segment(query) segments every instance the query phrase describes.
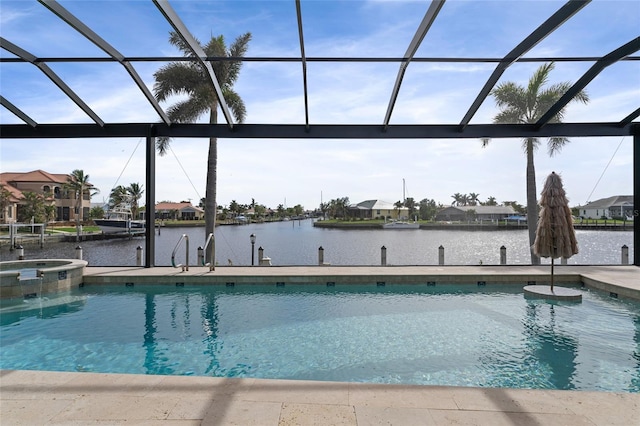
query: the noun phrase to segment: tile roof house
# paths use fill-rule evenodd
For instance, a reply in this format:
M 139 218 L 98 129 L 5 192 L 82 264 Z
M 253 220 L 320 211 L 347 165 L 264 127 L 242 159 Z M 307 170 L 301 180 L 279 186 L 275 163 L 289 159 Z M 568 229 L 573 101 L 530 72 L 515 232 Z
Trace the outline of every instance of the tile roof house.
M 169 202 L 162 202 L 155 205 L 155 214 L 157 219 L 189 220 L 198 220 L 204 218 L 204 210 L 198 207 L 193 206 L 190 202 L 181 202 L 177 203 Z
M 407 207 L 396 208 L 393 203 L 380 200 L 367 200 L 357 204 L 349 206 L 349 211 L 352 216 L 357 218 L 380 219 L 388 218 L 396 220 L 397 219 L 403 220 L 404 219 L 408 219 L 409 211 Z
M 456 221 L 479 220 L 502 220 L 517 214 L 512 206 L 486 206 L 478 205 L 476 206 L 452 206 L 444 208 L 437 213 L 435 220 L 440 221 Z M 470 211 L 476 212 L 471 217 Z
M 70 221 L 75 219 L 75 194 L 66 192 L 65 185 L 70 175 L 50 173 L 40 169 L 28 172 L 8 172 L 0 173 L 0 186 L 11 194 L 8 205 L 0 213 L 1 220 L 5 223 L 16 222 L 19 214 L 20 206 L 26 192 L 32 192 L 43 195 L 56 205 L 56 221 Z M 88 218 L 91 205 L 89 188 L 82 197 L 83 218 Z
M 593 219 L 607 218 L 608 219 L 619 217 L 620 218 L 625 217 L 629 219 L 633 218 L 634 210 L 633 199 L 633 195 L 619 195 L 597 200 L 586 204 L 586 205 L 578 207 L 580 216 L 584 218 Z

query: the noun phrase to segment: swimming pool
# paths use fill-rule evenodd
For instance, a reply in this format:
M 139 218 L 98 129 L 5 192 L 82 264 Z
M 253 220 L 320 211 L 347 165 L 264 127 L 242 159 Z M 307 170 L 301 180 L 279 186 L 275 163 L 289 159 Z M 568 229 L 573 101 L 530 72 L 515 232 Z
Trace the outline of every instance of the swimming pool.
M 19 304 L 4 305 L 0 311 L 0 368 L 13 369 L 296 379 L 412 384 L 640 392 L 640 304 L 584 289 L 583 303 L 563 303 L 524 299 L 521 285 L 454 286 L 392 285 L 381 287 L 374 285 L 355 285 L 217 286 L 88 286 L 50 298 L 31 299 Z

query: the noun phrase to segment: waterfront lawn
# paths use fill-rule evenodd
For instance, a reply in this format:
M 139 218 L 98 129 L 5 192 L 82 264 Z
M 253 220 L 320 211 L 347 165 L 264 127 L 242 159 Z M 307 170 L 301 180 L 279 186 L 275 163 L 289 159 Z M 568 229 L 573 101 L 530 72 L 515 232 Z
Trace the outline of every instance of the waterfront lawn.
M 65 227 L 48 227 L 47 229 L 47 233 L 58 233 L 62 232 L 71 233 L 76 233 L 76 228 L 75 226 L 71 227 Z M 97 232 L 101 232 L 100 228 L 97 226 L 90 226 L 92 225 L 87 226 L 83 225 L 82 228 L 82 232 L 85 233 Z

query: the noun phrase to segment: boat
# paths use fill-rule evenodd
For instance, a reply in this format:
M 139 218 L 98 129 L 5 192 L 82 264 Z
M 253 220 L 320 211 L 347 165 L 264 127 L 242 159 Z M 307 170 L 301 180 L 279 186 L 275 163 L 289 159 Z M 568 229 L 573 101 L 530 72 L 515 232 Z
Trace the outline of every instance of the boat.
M 397 221 L 392 221 L 390 222 L 384 223 L 382 226 L 383 229 L 419 229 L 421 225 L 417 222 Z
M 119 206 L 106 212 L 105 218 L 99 219 L 94 219 L 94 223 L 100 228 L 103 233 L 113 234 L 117 233 L 134 234 L 140 234 L 145 232 L 145 220 L 133 220 L 131 211 L 128 208 Z

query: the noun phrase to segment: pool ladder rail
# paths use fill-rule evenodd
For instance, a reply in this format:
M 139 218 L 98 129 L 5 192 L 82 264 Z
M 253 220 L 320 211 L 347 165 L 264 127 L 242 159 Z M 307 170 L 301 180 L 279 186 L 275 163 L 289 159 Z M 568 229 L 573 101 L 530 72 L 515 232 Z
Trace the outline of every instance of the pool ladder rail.
M 189 235 L 183 234 L 177 243 L 172 253 L 171 259 L 171 263 L 174 268 L 180 268 L 184 271 L 189 271 Z M 215 271 L 215 245 L 214 234 L 210 233 L 205 243 L 204 248 L 198 246 L 198 264 L 202 266 L 208 266 L 210 271 Z M 175 257 L 178 250 L 183 240 L 185 241 L 185 264 L 176 264 Z M 209 262 L 205 262 L 205 258 L 204 254 L 207 248 L 211 243 L 211 253 Z
M 210 233 L 207 238 L 205 242 L 204 247 L 198 247 L 198 264 L 202 266 L 208 266 L 210 271 L 215 271 L 215 241 L 214 234 Z M 205 262 L 205 255 L 207 248 L 211 243 L 211 250 L 209 262 Z
M 189 270 L 189 238 L 187 234 L 183 234 L 180 238 L 175 247 L 172 253 L 171 258 L 171 263 L 174 268 L 180 268 L 183 272 Z M 175 257 L 176 253 L 180 246 L 183 240 L 185 241 L 186 257 L 185 264 L 180 264 L 176 265 L 175 261 Z

